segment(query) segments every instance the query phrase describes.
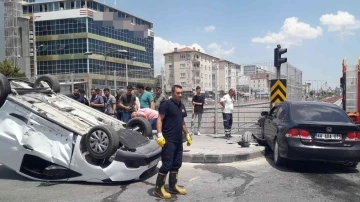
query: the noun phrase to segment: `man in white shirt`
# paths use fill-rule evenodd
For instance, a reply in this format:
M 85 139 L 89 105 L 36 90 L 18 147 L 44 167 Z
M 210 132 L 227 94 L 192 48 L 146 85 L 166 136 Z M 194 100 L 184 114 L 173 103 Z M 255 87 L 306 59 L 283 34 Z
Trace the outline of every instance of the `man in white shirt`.
M 225 133 L 225 137 L 227 138 L 231 138 L 231 131 L 233 119 L 232 113 L 234 108 L 234 99 L 235 91 L 234 89 L 230 89 L 228 93 L 222 97 L 219 103 L 222 107 L 223 121 Z

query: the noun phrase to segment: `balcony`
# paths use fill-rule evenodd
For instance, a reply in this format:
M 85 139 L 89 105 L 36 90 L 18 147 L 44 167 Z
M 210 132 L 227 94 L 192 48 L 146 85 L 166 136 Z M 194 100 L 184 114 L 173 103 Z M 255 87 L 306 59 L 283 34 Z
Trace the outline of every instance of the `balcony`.
M 199 65 L 200 63 L 200 59 L 198 58 L 193 58 L 192 60 L 193 64 L 195 64 Z
M 200 68 L 198 67 L 193 67 L 193 72 L 196 73 L 200 73 Z
M 198 76 L 193 76 L 192 79 L 195 80 L 196 83 L 200 82 L 200 77 Z

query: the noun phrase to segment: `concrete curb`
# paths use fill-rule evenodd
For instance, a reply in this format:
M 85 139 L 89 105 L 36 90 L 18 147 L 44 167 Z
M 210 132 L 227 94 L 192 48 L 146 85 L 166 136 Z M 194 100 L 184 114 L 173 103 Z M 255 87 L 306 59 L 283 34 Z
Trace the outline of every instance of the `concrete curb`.
M 192 163 L 230 163 L 235 162 L 244 161 L 264 156 L 265 152 L 265 147 L 260 146 L 256 146 L 256 149 L 252 151 L 248 151 L 244 152 L 245 151 L 228 154 L 213 154 L 207 153 L 209 154 L 199 153 L 194 154 L 188 153 L 183 153 L 183 162 Z

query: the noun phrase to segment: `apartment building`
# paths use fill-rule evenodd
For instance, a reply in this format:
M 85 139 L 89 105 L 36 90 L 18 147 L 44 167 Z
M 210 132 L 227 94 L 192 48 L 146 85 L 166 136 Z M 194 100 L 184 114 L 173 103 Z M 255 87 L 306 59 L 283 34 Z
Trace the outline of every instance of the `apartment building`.
M 199 49 L 186 47 L 180 49 L 176 48 L 171 52 L 164 54 L 165 60 L 164 68 L 165 70 L 165 75 L 166 91 L 170 93 L 172 85 L 178 84 L 182 86 L 186 97 L 192 97 L 194 89 L 199 85 L 202 89 L 202 93 L 212 93 L 213 89 L 213 84 L 212 80 L 213 74 L 213 60 L 217 61 L 219 59 L 215 57 L 201 52 Z
M 251 75 L 250 76 L 250 87 L 252 91 L 261 92 L 269 92 L 270 86 L 270 80 L 276 78 L 276 76 L 274 73 L 270 72 L 265 72 L 267 73 L 259 73 Z
M 237 79 L 240 75 L 241 70 L 241 66 L 239 65 L 226 60 L 220 59 L 219 62 L 218 82 L 218 89 L 220 92 L 227 93 L 229 89 L 233 88 L 234 89 L 236 90 L 237 84 Z M 213 84 L 214 86 L 215 84 L 215 78 Z
M 242 75 L 241 75 L 237 77 L 237 91 L 240 93 L 245 93 L 249 92 L 250 82 L 251 84 L 250 80 L 250 76 Z

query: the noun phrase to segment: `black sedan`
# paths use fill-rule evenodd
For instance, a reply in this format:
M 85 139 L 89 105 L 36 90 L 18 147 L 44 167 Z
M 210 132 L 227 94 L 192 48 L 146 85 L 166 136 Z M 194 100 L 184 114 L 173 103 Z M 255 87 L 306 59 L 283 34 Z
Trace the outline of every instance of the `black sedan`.
M 299 160 L 308 160 L 343 163 L 347 165 L 355 167 L 360 160 L 360 131 L 358 126 L 352 122 L 352 121 L 342 109 L 333 104 L 321 102 L 313 102 L 304 101 L 300 102 L 282 102 L 273 107 L 269 112 L 262 112 L 261 115 L 266 117 L 262 126 L 262 138 L 274 152 L 274 161 L 276 165 L 280 165 L 284 163 L 286 159 Z

